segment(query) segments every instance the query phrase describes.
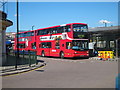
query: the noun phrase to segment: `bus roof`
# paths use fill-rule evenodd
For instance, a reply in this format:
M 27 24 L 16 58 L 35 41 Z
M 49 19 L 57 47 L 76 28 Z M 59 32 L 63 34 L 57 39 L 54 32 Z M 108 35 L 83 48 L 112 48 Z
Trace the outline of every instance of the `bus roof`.
M 64 26 L 76 24 L 88 25 L 84 23 L 68 23 L 70 24 L 65 24 L 53 26 L 44 28 L 41 28 L 36 30 L 32 30 L 20 32 L 18 33 L 23 33 L 35 31 L 40 30 L 52 28 Z
M 70 24 L 65 24 L 53 26 L 44 28 L 37 29 L 37 30 L 41 30 L 46 29 L 58 27 L 70 25 L 77 24 L 88 25 L 84 23 L 68 23 Z
M 24 31 L 18 33 L 20 34 L 21 33 L 25 33 L 34 31 L 36 30 L 30 30 L 28 31 Z

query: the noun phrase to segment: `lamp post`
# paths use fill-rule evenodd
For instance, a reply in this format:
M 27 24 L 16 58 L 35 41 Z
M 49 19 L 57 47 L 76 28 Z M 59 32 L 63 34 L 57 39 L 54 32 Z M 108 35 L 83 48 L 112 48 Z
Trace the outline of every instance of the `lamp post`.
M 106 25 L 104 26 L 107 27 L 107 23 L 106 22 L 102 22 Z
M 19 31 L 19 12 L 18 14 L 19 7 L 18 9 L 19 5 L 18 0 L 16 0 L 16 4 L 17 12 L 17 19 L 16 17 L 17 21 L 17 53 L 16 62 L 15 69 L 17 69 L 17 60 L 19 57 L 19 38 L 18 40 L 19 36 L 18 37 L 19 33 L 18 35 Z
M 119 56 L 118 53 L 119 55 L 119 49 L 118 42 L 120 39 L 119 37 L 117 40 L 116 38 L 116 55 L 117 59 Z
M 101 20 L 98 22 L 106 24 L 105 25 L 106 28 L 107 26 L 107 24 L 112 22 L 105 20 Z
M 32 29 L 33 31 L 34 26 L 33 24 Z

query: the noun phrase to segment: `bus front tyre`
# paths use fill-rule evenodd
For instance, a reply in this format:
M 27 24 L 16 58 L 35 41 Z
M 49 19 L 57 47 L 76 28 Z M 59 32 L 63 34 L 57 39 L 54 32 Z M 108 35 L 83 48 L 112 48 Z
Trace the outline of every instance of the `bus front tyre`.
M 62 51 L 60 54 L 60 58 L 63 59 L 64 59 L 64 53 Z
M 41 56 L 44 57 L 45 57 L 45 55 L 44 51 L 42 51 Z

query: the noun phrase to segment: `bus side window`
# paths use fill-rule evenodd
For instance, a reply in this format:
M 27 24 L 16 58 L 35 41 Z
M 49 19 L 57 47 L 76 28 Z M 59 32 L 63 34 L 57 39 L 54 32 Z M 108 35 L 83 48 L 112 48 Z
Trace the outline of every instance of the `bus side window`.
M 58 27 L 57 29 L 57 33 L 63 33 L 64 32 L 63 28 L 64 29 L 63 27 Z
M 51 48 L 51 42 L 47 42 L 47 47 L 50 48 Z
M 64 27 L 65 30 L 63 31 L 68 32 L 70 32 L 70 25 Z
M 45 43 L 41 43 L 41 48 L 46 48 Z
M 56 28 L 54 28 L 51 30 L 51 34 L 56 34 Z
M 51 42 L 43 42 L 45 43 L 41 43 L 40 47 L 43 48 L 51 48 Z
M 19 48 L 25 48 L 25 44 L 19 44 Z
M 34 36 L 35 34 L 35 32 L 33 30 L 31 33 L 31 36 Z

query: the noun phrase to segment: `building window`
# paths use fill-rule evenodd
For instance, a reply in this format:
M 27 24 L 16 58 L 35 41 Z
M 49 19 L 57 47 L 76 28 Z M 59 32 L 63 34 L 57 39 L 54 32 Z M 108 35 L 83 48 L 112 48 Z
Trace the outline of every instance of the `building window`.
M 97 47 L 100 48 L 105 48 L 106 46 L 106 41 L 98 41 L 97 43 Z
M 115 46 L 115 42 L 114 41 L 110 41 L 110 48 L 114 48 Z

